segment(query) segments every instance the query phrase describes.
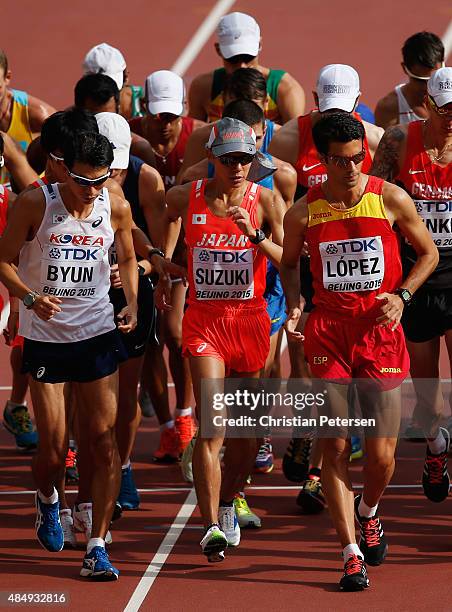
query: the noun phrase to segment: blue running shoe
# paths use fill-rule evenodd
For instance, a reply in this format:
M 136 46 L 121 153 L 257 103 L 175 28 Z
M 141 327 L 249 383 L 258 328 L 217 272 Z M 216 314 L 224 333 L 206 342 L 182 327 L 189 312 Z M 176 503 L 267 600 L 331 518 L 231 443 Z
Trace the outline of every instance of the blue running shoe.
M 85 577 L 89 577 L 96 581 L 111 581 L 118 580 L 119 576 L 119 570 L 117 569 L 110 563 L 108 555 L 104 547 L 100 546 L 96 546 L 91 551 L 85 555 L 82 568 L 80 572 L 80 576 Z
M 269 473 L 273 470 L 274 466 L 274 459 L 272 445 L 270 436 L 264 437 L 262 445 L 260 447 L 257 455 L 255 461 L 254 471 L 258 473 Z
M 134 510 L 139 509 L 140 499 L 134 480 L 130 464 L 128 467 L 122 469 L 121 483 L 119 495 L 117 501 L 123 510 Z
M 364 453 L 362 449 L 361 440 L 359 436 L 352 436 L 351 439 L 351 448 L 350 461 L 357 460 L 362 458 Z
M 38 539 L 41 545 L 47 550 L 51 552 L 59 552 L 63 549 L 64 543 L 64 534 L 59 515 L 59 501 L 53 504 L 47 504 L 42 502 L 39 497 L 38 492 L 36 492 L 36 505 L 37 513 L 35 526 Z
M 32 450 L 36 449 L 38 441 L 38 434 L 34 428 L 27 408 L 25 405 L 21 405 L 13 407 L 7 402 L 4 409 L 3 416 L 3 422 L 5 427 L 10 433 L 14 435 L 17 448 L 21 450 Z

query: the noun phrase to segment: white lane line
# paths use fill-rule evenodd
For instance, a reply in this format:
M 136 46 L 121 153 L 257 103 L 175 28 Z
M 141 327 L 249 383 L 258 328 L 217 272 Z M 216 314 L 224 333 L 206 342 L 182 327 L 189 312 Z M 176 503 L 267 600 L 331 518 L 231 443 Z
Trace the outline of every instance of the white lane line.
M 442 41 L 445 48 L 445 53 L 446 65 L 449 54 L 452 52 L 452 20 L 451 20 L 446 31 L 442 37 Z
M 137 586 L 123 612 L 134 612 L 138 611 L 171 552 L 196 506 L 197 502 L 195 490 L 191 489 L 185 501 L 151 561 Z
M 183 76 L 197 56 L 215 29 L 220 19 L 234 4 L 235 0 L 218 0 L 211 11 L 202 23 L 173 65 L 171 70 L 182 76 Z

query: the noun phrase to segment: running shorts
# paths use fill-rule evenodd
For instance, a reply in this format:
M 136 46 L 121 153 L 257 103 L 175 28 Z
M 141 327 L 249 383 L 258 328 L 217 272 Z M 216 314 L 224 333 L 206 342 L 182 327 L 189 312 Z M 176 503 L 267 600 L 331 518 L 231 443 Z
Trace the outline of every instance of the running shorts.
M 339 383 L 348 384 L 353 379 L 370 379 L 383 382 L 385 391 L 398 387 L 409 372 L 409 358 L 401 324 L 393 332 L 389 327 L 375 324 L 373 320 L 359 319 L 346 320 L 333 317 L 314 309 L 307 320 L 304 332 L 305 338 L 304 348 L 306 357 L 311 369 L 313 378 L 333 380 Z
M 227 376 L 231 370 L 238 372 L 245 373 L 257 372 L 264 367 L 270 349 L 270 319 L 265 307 L 248 308 L 242 311 L 236 308 L 217 309 L 206 306 L 190 305 L 185 312 L 182 324 L 182 337 L 183 355 L 210 357 L 220 360 L 225 364 Z
M 310 261 L 309 257 L 303 256 L 300 259 L 300 291 L 305 300 L 304 312 L 309 313 L 313 310 L 313 298 L 314 294 L 312 274 L 310 268 Z
M 138 305 L 137 326 L 131 333 L 122 335 L 122 341 L 126 349 L 129 358 L 141 357 L 145 352 L 147 343 L 153 329 L 156 317 L 156 310 L 154 304 L 154 295 L 152 283 L 148 276 L 139 277 L 138 296 Z M 115 289 L 111 288 L 109 294 L 111 303 L 113 304 L 115 317 L 126 304 L 125 295 L 123 289 Z
M 68 343 L 56 343 L 36 341 L 25 338 L 23 352 L 23 361 L 22 372 L 30 374 L 35 381 L 49 383 L 74 382 L 90 382 L 110 375 L 117 370 L 119 363 L 127 359 L 127 353 L 121 341 L 122 334 L 115 328 L 114 330 L 86 340 Z
M 266 286 L 264 297 L 267 303 L 267 310 L 271 323 L 270 336 L 272 336 L 279 331 L 284 324 L 286 319 L 286 303 L 284 293 L 278 271 L 273 265 L 267 265 Z
M 421 289 L 415 293 L 410 304 L 404 308 L 402 319 L 402 324 L 407 340 L 414 342 L 425 342 L 442 335 L 448 330 L 452 329 L 452 289 Z

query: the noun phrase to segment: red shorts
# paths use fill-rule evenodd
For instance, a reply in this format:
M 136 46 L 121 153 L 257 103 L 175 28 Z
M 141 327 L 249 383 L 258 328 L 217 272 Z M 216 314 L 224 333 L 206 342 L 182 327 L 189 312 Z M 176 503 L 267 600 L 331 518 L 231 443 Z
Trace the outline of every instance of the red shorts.
M 10 346 L 11 346 L 11 348 L 17 347 L 21 347 L 23 350 L 24 341 L 24 337 L 17 334 L 14 339 Z
M 389 327 L 376 324 L 371 320 L 354 319 L 350 320 L 338 319 L 314 310 L 310 315 L 305 326 L 305 354 L 311 369 L 313 377 L 347 383 L 354 379 L 369 379 L 383 381 L 386 390 L 399 386 L 408 374 L 410 364 L 402 327 L 400 324 L 393 332 Z
M 182 339 L 183 355 L 202 356 L 214 357 L 225 364 L 227 376 L 230 370 L 243 373 L 257 372 L 264 367 L 270 349 L 270 319 L 266 311 L 266 303 L 262 306 L 240 310 L 236 308 L 220 309 L 214 309 L 210 307 L 190 305 L 185 312 L 182 324 Z

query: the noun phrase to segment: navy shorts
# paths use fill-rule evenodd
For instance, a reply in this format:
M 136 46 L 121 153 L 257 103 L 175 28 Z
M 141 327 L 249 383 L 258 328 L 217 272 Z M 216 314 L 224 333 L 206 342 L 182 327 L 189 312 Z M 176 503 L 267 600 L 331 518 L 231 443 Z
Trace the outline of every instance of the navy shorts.
M 110 375 L 117 370 L 119 363 L 127 359 L 127 354 L 121 339 L 121 333 L 115 329 L 109 332 L 81 341 L 66 343 L 57 343 L 36 341 L 25 338 L 23 352 L 22 372 L 30 374 L 37 382 L 53 383 L 70 382 L 90 382 Z
M 156 316 L 154 302 L 154 292 L 152 282 L 148 276 L 139 277 L 138 296 L 138 303 L 137 326 L 131 333 L 122 335 L 122 340 L 127 352 L 129 358 L 141 357 L 145 352 L 147 343 L 155 324 Z M 110 289 L 109 295 L 111 303 L 113 304 L 115 317 L 127 303 L 122 289 Z

